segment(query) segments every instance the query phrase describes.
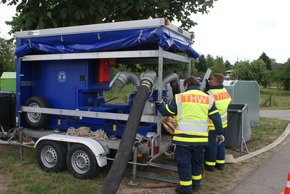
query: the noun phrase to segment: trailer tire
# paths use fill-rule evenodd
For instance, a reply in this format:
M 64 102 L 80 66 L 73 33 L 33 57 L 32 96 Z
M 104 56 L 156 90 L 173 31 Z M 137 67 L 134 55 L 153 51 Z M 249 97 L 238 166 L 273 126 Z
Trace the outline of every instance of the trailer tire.
M 42 141 L 37 144 L 36 149 L 37 158 L 39 165 L 41 169 L 47 172 L 59 172 L 65 169 L 66 167 L 66 163 L 65 159 L 66 157 L 66 152 L 67 152 L 65 147 L 62 143 L 54 141 Z
M 40 113 L 36 113 L 26 112 L 24 115 L 25 120 L 28 125 L 32 128 L 36 129 L 45 127 L 49 122 L 52 115 Z M 26 101 L 25 106 L 33 107 L 48 108 L 50 107 L 48 103 L 45 99 L 40 96 L 33 96 Z
M 88 147 L 81 144 L 75 144 L 68 150 L 67 159 L 66 158 L 68 170 L 72 173 L 75 178 L 82 179 L 90 179 L 95 177 L 100 168 L 97 163 L 95 155 L 93 153 Z

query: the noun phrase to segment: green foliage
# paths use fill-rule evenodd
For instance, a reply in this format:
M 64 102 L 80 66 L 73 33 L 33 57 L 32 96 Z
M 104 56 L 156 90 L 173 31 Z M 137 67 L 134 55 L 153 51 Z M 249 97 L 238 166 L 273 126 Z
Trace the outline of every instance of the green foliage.
M 290 57 L 284 65 L 283 64 L 282 70 L 280 76 L 281 76 L 281 80 L 283 83 L 284 89 L 286 90 L 290 90 Z
M 214 67 L 214 58 L 210 55 L 208 54 L 206 57 L 206 64 L 207 68 L 212 68 L 213 65 Z
M 15 47 L 12 41 L 10 40 L 6 40 L 2 38 L 0 38 L 0 76 L 1 76 L 3 72 L 11 72 L 15 71 L 15 60 L 14 51 Z
M 232 69 L 232 65 L 231 64 L 227 59 L 225 63 L 224 63 L 226 67 L 226 70 L 228 70 Z
M 199 72 L 206 72 L 207 67 L 206 64 L 206 60 L 204 55 L 200 55 L 200 57 L 194 62 L 194 66 L 197 70 Z
M 132 72 L 139 76 L 143 73 L 149 71 L 153 71 L 157 73 L 158 73 L 158 65 L 154 64 L 137 64 L 133 65 L 117 64 L 118 65 L 114 68 L 113 69 L 113 76 L 115 76 L 118 72 L 123 71 Z M 171 73 L 176 73 L 179 77 L 179 78 L 183 79 L 188 77 L 188 64 L 164 64 L 163 73 L 163 78 Z M 195 68 L 193 66 L 195 65 L 191 65 L 191 74 L 195 75 L 196 71 L 197 72 Z
M 225 63 L 224 65 L 223 59 L 222 57 L 218 57 L 214 60 L 214 64 L 211 68 L 212 72 L 212 74 L 216 73 L 220 73 L 225 74 L 226 68 Z
M 267 87 L 270 83 L 270 72 L 271 71 L 267 70 L 266 65 L 263 60 L 259 59 L 260 60 L 256 60 L 250 63 L 249 61 L 240 61 L 236 63 L 233 69 L 232 78 L 238 79 L 241 80 L 256 80 L 258 83 L 259 84 L 265 87 Z
M 172 21 L 175 20 L 181 23 L 181 28 L 187 30 L 197 24 L 190 17 L 192 13 L 208 13 L 208 9 L 213 7 L 213 0 L 206 1 L 202 0 L 185 0 L 181 1 L 177 0 L 123 0 L 116 1 L 108 0 L 99 1 L 97 0 L 85 1 L 80 1 L 68 0 L 64 1 L 54 0 L 49 1 L 45 0 L 31 0 L 27 1 L 13 0 L 3 0 L 2 3 L 10 5 L 18 5 L 16 9 L 17 13 L 13 20 L 6 23 L 12 26 L 12 32 L 23 30 L 30 30 L 48 28 L 80 25 L 132 20 L 154 18 L 167 18 Z
M 232 76 L 231 74 L 232 79 L 239 79 L 250 80 L 254 77 L 250 74 L 251 72 L 249 71 L 250 67 L 250 62 L 248 61 L 240 61 L 236 63 L 233 69 Z
M 271 73 L 271 80 L 272 86 L 279 88 L 280 88 L 281 85 L 283 85 L 283 83 L 281 79 L 281 77 L 282 71 L 279 69 L 272 69 L 270 73 Z
M 266 65 L 266 68 L 269 70 L 273 69 L 272 68 L 272 60 L 266 55 L 267 54 L 263 52 L 259 58 L 259 59 L 263 60 Z

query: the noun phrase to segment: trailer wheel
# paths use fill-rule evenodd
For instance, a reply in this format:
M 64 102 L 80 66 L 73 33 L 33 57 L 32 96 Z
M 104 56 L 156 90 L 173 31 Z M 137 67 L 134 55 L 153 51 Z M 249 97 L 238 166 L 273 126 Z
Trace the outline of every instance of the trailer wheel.
M 66 148 L 60 142 L 50 141 L 41 141 L 41 142 L 37 144 L 36 150 L 37 158 L 40 168 L 47 172 L 59 172 L 66 168 L 66 160 L 65 162 L 66 154 Z
M 97 163 L 96 158 L 92 151 L 87 147 L 83 145 L 79 144 L 75 144 L 68 150 L 67 159 L 67 164 L 68 170 L 72 173 L 75 178 L 82 179 L 90 179 L 96 176 L 99 169 L 99 167 Z
M 49 114 L 36 113 L 28 112 L 24 114 L 24 116 L 25 120 L 28 125 L 33 128 L 42 128 L 46 126 L 49 122 L 51 117 Z M 43 98 L 39 96 L 35 96 L 30 98 L 26 101 L 25 106 L 34 107 L 48 108 L 50 107 L 47 101 Z

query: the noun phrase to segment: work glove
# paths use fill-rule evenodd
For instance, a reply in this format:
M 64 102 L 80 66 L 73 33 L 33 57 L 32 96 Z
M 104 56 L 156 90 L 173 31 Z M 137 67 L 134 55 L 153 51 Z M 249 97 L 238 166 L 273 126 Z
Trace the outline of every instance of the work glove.
M 218 144 L 218 145 L 222 144 L 225 140 L 225 139 L 224 135 L 217 135 L 216 137 L 216 141 Z
M 209 90 L 211 86 L 207 78 L 206 80 L 206 84 L 205 91 L 208 91 Z

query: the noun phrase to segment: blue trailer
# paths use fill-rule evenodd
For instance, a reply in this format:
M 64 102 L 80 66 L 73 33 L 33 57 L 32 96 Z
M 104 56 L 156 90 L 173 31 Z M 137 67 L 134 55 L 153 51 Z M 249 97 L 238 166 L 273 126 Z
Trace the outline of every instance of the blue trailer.
M 140 121 L 137 127 L 137 133 L 132 151 L 136 157 L 137 153 L 148 154 L 149 159 L 148 163 L 140 165 L 150 165 L 153 160 L 165 152 L 171 145 L 171 137 L 162 133 L 162 118 L 156 110 L 156 101 L 168 98 L 166 85 L 180 83 L 177 75 L 173 73 L 163 77 L 163 70 L 165 64 L 188 65 L 188 76 L 191 68 L 191 58 L 197 58 L 198 54 L 192 47 L 192 35 L 161 18 L 157 19 L 141 20 L 90 25 L 48 29 L 16 32 L 16 54 L 17 58 L 16 87 L 16 124 L 18 128 L 22 128 L 27 135 L 37 140 L 35 144 L 39 165 L 43 170 L 57 172 L 67 167 L 76 178 L 91 178 L 95 176 L 99 167 L 106 166 L 107 160 L 114 159 L 108 157 L 112 150 L 118 149 L 131 112 L 136 96 L 136 91 L 132 91 L 127 103 L 117 104 L 106 103 L 108 99 L 104 99 L 104 92 L 111 90 L 113 84 L 121 88 L 130 81 L 137 87 L 141 84 L 147 84 L 150 91 L 147 95 Z M 131 72 L 119 72 L 114 78 L 111 71 L 118 64 L 158 64 L 158 72 L 150 71 L 138 76 Z M 102 131 L 107 138 L 95 140 L 88 137 L 71 136 L 67 132 L 70 128 L 78 129 L 85 126 L 93 132 Z M 135 156 L 132 164 L 138 164 Z M 186 56 L 179 53 L 186 53 Z

